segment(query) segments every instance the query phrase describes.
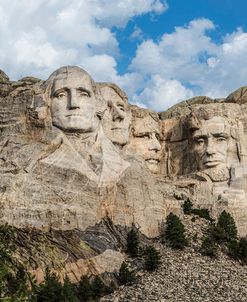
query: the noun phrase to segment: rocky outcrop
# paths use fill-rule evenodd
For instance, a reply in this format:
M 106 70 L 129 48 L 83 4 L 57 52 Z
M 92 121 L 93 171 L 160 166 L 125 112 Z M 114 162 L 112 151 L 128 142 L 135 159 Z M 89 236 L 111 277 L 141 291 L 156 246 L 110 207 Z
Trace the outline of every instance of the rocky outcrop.
M 230 258 L 226 254 L 219 252 L 218 258 L 211 258 L 201 255 L 198 251 L 203 237 L 206 233 L 209 224 L 203 219 L 196 219 L 193 223 L 190 216 L 186 216 L 183 221 L 190 239 L 190 246 L 183 251 L 178 251 L 156 242 L 154 245 L 161 255 L 161 266 L 154 272 L 150 273 L 140 268 L 143 264 L 139 262 L 129 260 L 129 265 L 136 269 L 138 278 L 136 283 L 130 286 L 122 286 L 114 293 L 101 299 L 102 302 L 122 302 L 126 301 L 147 302 L 151 301 L 166 302 L 166 301 L 173 302 L 177 301 L 181 302 L 202 301 L 215 301 L 219 302 L 228 301 L 246 301 L 247 297 L 247 291 L 245 283 L 246 267 L 240 263 Z
M 181 216 L 181 200 L 175 196 L 189 197 L 197 207 L 208 208 L 216 219 L 223 209 L 232 213 L 236 221 L 240 235 L 247 235 L 246 215 L 247 211 L 246 202 L 246 137 L 247 122 L 244 97 L 245 89 L 235 92 L 226 99 L 213 100 L 207 97 L 197 97 L 183 102 L 159 114 L 129 104 L 127 96 L 118 86 L 112 83 L 96 83 L 87 72 L 78 67 L 66 66 L 58 69 L 45 81 L 30 77 L 24 78 L 18 81 L 11 81 L 2 71 L 0 75 L 0 222 L 12 225 L 24 231 L 31 229 L 42 233 L 56 232 L 76 234 L 80 231 L 80 238 L 88 237 L 90 229 L 91 238 L 88 243 L 83 244 L 84 240 L 72 244 L 78 247 L 72 258 L 68 262 L 61 251 L 66 251 L 70 256 L 67 245 L 58 249 L 59 258 L 71 278 L 75 281 L 83 274 L 117 270 L 123 259 L 122 249 L 124 235 L 118 231 L 135 225 L 144 236 L 151 238 L 159 235 L 166 216 L 172 211 Z M 43 260 L 33 269 L 30 263 L 30 269 L 37 272 L 51 263 L 43 256 Z M 107 225 L 107 229 L 101 236 L 98 225 Z M 109 220 L 114 227 L 109 232 Z M 110 262 L 110 258 L 114 259 L 114 265 Z M 84 252 L 80 253 L 80 245 Z

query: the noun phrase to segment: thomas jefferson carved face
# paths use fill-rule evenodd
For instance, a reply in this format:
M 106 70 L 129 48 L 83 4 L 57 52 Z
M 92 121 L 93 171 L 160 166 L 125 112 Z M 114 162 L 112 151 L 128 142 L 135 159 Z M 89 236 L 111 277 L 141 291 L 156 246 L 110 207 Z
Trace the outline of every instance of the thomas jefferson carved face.
M 129 140 L 129 130 L 131 118 L 131 113 L 128 107 L 127 98 L 128 97 L 124 98 L 119 95 L 116 90 L 111 87 L 106 85 L 99 88 L 103 97 L 107 101 L 108 109 L 105 114 L 102 121 L 103 127 L 105 132 L 107 136 L 113 143 L 118 145 L 123 146 L 127 144 Z
M 200 128 L 193 133 L 193 142 L 194 150 L 196 157 L 199 169 L 203 170 L 220 166 L 226 166 L 227 162 L 227 158 L 229 145 L 230 135 L 230 126 L 224 118 L 220 117 L 214 117 L 208 120 L 202 120 Z
M 133 136 L 130 141 L 128 148 L 133 153 L 138 155 L 142 157 L 145 161 L 149 169 L 153 173 L 159 173 L 160 169 L 159 164 L 161 156 L 161 146 L 158 139 L 160 133 L 159 126 L 158 122 L 153 119 L 150 115 L 143 118 L 134 118 L 132 125 L 133 131 Z
M 51 112 L 53 125 L 66 132 L 92 132 L 97 128 L 99 120 L 96 116 L 96 99 L 93 87 L 93 80 L 88 74 L 79 68 L 67 67 L 66 69 L 61 67 L 61 72 L 58 71 L 54 77 L 51 89 Z

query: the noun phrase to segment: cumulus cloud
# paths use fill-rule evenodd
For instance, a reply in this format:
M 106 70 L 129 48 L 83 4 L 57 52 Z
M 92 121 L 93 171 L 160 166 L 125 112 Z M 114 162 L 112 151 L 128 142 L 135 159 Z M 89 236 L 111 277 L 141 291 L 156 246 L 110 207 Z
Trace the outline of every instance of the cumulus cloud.
M 146 87 L 144 89 L 138 96 L 134 94 L 133 100 L 135 104 L 140 104 L 140 100 L 148 107 L 156 110 L 161 111 L 173 105 L 174 104 L 174 100 L 179 101 L 193 97 L 193 92 L 185 87 L 177 80 L 165 79 L 162 78 L 158 75 L 154 75 L 148 82 Z
M 144 38 L 145 34 L 142 29 L 137 26 L 135 26 L 133 31 L 131 35 L 130 34 L 130 39 L 135 40 L 135 39 L 142 40 Z
M 198 19 L 190 22 L 187 26 L 175 28 L 174 32 L 170 34 L 164 34 L 158 42 L 150 39 L 142 42 L 137 49 L 136 55 L 133 59 L 130 67 L 132 71 L 138 72 L 143 75 L 143 91 L 134 97 L 136 102 L 144 101 L 155 110 L 163 110 L 180 101 L 194 95 L 207 95 L 214 98 L 227 96 L 230 92 L 239 87 L 247 84 L 247 69 L 245 65 L 247 62 L 247 34 L 240 28 L 222 38 L 222 43 L 214 43 L 210 37 L 210 31 L 215 30 L 215 26 L 212 21 L 205 19 Z
M 118 60 L 121 56 L 115 28 L 122 30 L 133 17 L 149 13 L 154 14 L 162 14 L 168 7 L 166 0 L 18 0 L 9 1 L 0 0 L 0 66 L 13 80 L 29 75 L 35 76 L 46 79 L 52 71 L 63 65 L 78 65 L 87 70 L 98 81 L 110 81 L 115 82 L 128 92 L 130 101 L 157 110 L 163 110 L 184 99 L 197 95 L 207 95 L 213 97 L 224 97 L 233 90 L 247 84 L 247 34 L 240 28 L 222 38 L 221 42 L 216 42 L 211 39 L 211 32 L 218 29 L 212 21 L 204 18 L 193 20 L 186 25 L 177 27 L 170 33 L 164 33 L 157 41 L 150 38 L 136 25 L 129 38 L 139 43 L 130 65 L 124 73 L 118 74 Z
M 158 0 L 69 0 L 14 0 L 10 1 L 0 0 L 0 68 L 4 69 L 11 77 L 15 79 L 27 75 L 33 75 L 38 77 L 45 78 L 56 68 L 63 65 L 80 65 L 85 68 L 94 69 L 94 73 L 98 76 L 98 80 L 105 80 L 105 75 L 110 79 L 115 78 L 117 73 L 115 59 L 119 51 L 119 44 L 111 27 L 124 27 L 132 17 L 148 13 L 154 13 L 159 14 L 163 12 L 167 9 L 166 1 Z

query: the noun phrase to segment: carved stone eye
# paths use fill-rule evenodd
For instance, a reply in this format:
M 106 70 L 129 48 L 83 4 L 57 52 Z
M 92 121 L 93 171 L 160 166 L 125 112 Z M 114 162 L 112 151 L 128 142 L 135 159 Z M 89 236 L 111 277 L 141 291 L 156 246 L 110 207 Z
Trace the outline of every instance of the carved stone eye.
M 204 139 L 198 139 L 197 141 L 196 139 L 196 144 L 200 146 L 202 146 L 204 143 L 205 142 Z
M 89 92 L 88 92 L 84 90 L 79 90 L 79 95 L 82 97 L 90 97 L 90 96 Z
M 119 104 L 117 106 L 121 111 L 125 112 L 125 109 L 123 105 Z
M 160 140 L 160 135 L 157 133 L 155 133 L 155 136 L 157 140 Z
M 226 138 L 224 137 L 219 137 L 218 136 L 217 141 L 220 142 L 226 141 Z
M 64 92 L 60 92 L 55 95 L 56 98 L 61 99 L 65 97 L 66 97 L 66 92 L 62 91 Z

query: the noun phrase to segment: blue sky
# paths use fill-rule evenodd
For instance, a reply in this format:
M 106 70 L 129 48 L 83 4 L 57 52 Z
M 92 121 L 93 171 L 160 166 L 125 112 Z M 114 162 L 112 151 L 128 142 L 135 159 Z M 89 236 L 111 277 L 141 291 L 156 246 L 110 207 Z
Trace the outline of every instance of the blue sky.
M 247 3 L 243 0 L 134 0 L 21 0 L 0 0 L 0 66 L 13 80 L 29 75 L 45 79 L 57 68 L 63 65 L 77 65 L 87 70 L 96 81 L 114 81 L 128 93 L 130 102 L 159 111 L 164 110 L 180 101 L 198 95 L 207 95 L 214 98 L 225 97 L 232 91 L 247 84 L 247 36 L 246 13 Z

